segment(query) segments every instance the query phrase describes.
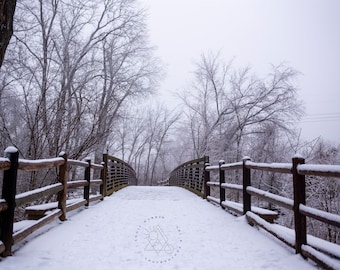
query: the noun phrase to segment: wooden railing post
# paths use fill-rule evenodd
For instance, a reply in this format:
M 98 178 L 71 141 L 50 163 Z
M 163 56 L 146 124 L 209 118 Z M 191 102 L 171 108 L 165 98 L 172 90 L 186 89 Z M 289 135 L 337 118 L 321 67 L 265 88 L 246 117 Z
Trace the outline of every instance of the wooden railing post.
M 182 172 L 181 170 L 177 170 L 176 175 L 177 182 L 177 186 L 183 186 Z
M 243 160 L 243 212 L 244 216 L 248 211 L 251 211 L 251 196 L 247 191 L 247 187 L 251 185 L 251 174 L 250 169 L 246 168 L 246 161 L 248 161 L 251 159 L 248 157 L 244 157 Z
M 226 163 L 225 162 L 224 160 L 220 160 L 219 163 L 219 180 L 220 196 L 220 205 L 223 209 L 224 207 L 222 206 L 222 202 L 225 201 L 225 190 L 222 186 L 223 183 L 225 183 L 225 171 L 221 169 L 221 166 Z
M 295 249 L 297 254 L 301 253 L 301 246 L 307 243 L 306 222 L 306 217 L 300 213 L 299 207 L 302 203 L 304 206 L 306 202 L 305 187 L 305 175 L 298 174 L 297 168 L 299 164 L 305 164 L 305 159 L 299 156 L 295 156 L 297 157 L 293 157 L 292 162 L 293 185 L 294 193 L 294 208 L 293 206 L 294 213 L 295 235 Z
M 101 162 L 101 165 L 104 167 L 101 169 L 100 176 L 101 180 L 102 178 L 102 184 L 100 186 L 100 193 L 102 196 L 101 200 L 103 201 L 104 199 L 104 177 L 106 180 L 106 176 L 105 163 L 103 162 Z
M 206 170 L 206 167 L 210 165 L 209 162 L 209 156 L 205 156 L 204 167 L 204 196 L 205 200 L 209 195 L 210 197 L 210 188 L 207 184 L 210 180 L 210 171 Z
M 106 197 L 107 195 L 107 176 L 108 160 L 108 154 L 103 154 L 103 165 L 104 167 L 101 172 L 101 176 L 103 181 L 102 188 L 102 193 L 103 197 Z
M 201 163 L 197 162 L 196 164 L 197 166 L 194 170 L 194 177 L 195 181 L 194 186 L 194 190 L 201 192 L 200 185 L 200 171 L 199 164 Z
M 84 199 L 87 201 L 85 205 L 86 207 L 89 206 L 89 198 L 90 192 L 91 170 L 91 159 L 88 158 L 84 160 L 88 163 L 88 165 L 85 169 L 84 175 L 84 179 L 87 181 L 87 185 L 85 186 L 84 187 Z
M 67 219 L 66 216 L 66 209 L 67 189 L 68 173 L 67 154 L 63 152 L 58 155 L 64 159 L 64 163 L 63 164 L 59 166 L 59 181 L 63 186 L 63 190 L 59 191 L 58 194 L 58 208 L 62 211 L 62 215 L 58 218 L 62 221 L 64 221 Z
M 9 159 L 11 164 L 9 169 L 4 172 L 3 182 L 2 197 L 6 202 L 8 206 L 7 210 L 1 213 L 1 232 L 0 230 L 1 236 L 1 240 L 5 246 L 5 251 L 0 255 L 5 256 L 12 256 L 13 234 L 13 227 L 15 206 L 16 185 L 17 181 L 18 161 L 19 151 L 14 147 L 8 147 L 5 151 L 5 157 Z

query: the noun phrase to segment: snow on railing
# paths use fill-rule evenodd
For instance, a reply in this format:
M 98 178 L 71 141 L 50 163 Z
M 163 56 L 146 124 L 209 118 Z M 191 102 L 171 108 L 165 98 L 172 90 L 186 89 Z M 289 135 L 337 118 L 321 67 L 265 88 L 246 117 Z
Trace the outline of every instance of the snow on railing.
M 336 177 L 340 178 L 340 165 L 333 165 L 317 164 L 319 165 L 311 164 L 299 164 L 297 168 L 299 174 L 305 175 L 322 176 L 332 177 Z
M 268 171 L 282 173 L 291 173 L 292 168 L 292 164 L 290 163 L 256 163 L 249 160 L 248 159 L 245 163 L 245 166 L 250 169 L 252 169 L 264 171 Z
M 42 169 L 56 167 L 61 165 L 64 164 L 65 160 L 61 157 L 57 157 L 57 158 L 44 159 L 32 160 L 23 159 L 19 159 L 19 168 L 20 170 L 31 171 L 36 171 Z
M 235 162 L 237 163 L 221 164 L 220 166 L 222 171 L 223 170 L 229 170 L 242 169 L 242 167 L 243 163 L 241 162 Z
M 246 214 L 250 223 L 255 224 L 263 228 L 290 246 L 294 247 L 296 252 L 311 258 L 323 267 L 327 266 L 331 269 L 331 264 L 327 265 L 327 260 L 316 257 L 321 249 L 317 248 L 319 252 L 312 252 L 307 243 L 306 216 L 313 218 L 336 227 L 340 228 L 340 216 L 335 214 L 330 213 L 306 206 L 305 181 L 305 175 L 319 176 L 340 178 L 340 165 L 327 165 L 305 164 L 302 157 L 298 155 L 292 158 L 292 163 L 259 163 L 251 161 L 249 157 L 245 157 L 242 162 L 238 162 L 226 164 L 221 159 L 218 165 L 209 165 L 209 157 L 200 159 L 202 171 L 201 178 L 194 174 L 194 170 L 198 167 L 197 160 L 189 161 L 177 167 L 170 175 L 170 184 L 175 185 L 182 186 L 196 193 L 192 187 L 197 186 L 197 182 L 203 183 L 203 187 L 200 188 L 200 194 L 209 201 L 237 214 Z M 292 186 L 294 194 L 294 200 L 256 188 L 251 186 L 251 170 L 264 171 L 287 174 L 292 175 Z M 276 227 L 271 225 L 280 214 L 274 211 L 264 212 L 255 207 L 251 206 L 251 195 L 260 199 L 285 208 L 294 212 L 295 234 L 295 239 L 288 239 L 278 232 Z M 242 174 L 242 184 L 225 183 L 225 174 L 232 170 Z M 243 203 L 232 202 L 226 200 L 225 190 L 232 190 L 238 192 L 242 192 Z M 218 181 L 211 181 L 210 173 L 218 174 Z M 336 252 L 329 252 L 329 248 L 327 253 L 339 260 L 340 258 Z M 219 194 L 219 198 L 210 195 L 211 189 L 220 191 L 213 194 Z M 315 240 L 311 246 L 315 247 Z M 309 239 L 316 239 L 309 236 Z M 323 252 L 321 256 L 326 256 Z
M 66 220 L 66 212 L 76 209 L 84 205 L 88 206 L 90 202 L 97 200 L 102 199 L 107 187 L 102 184 L 106 181 L 107 167 L 105 163 L 101 164 L 92 163 L 89 158 L 83 161 L 68 159 L 66 154 L 62 152 L 59 157 L 35 160 L 19 159 L 19 151 L 13 147 L 8 147 L 5 151 L 5 158 L 0 158 L 0 170 L 4 170 L 4 175 L 2 185 L 2 190 L 3 198 L 0 199 L 0 213 L 5 213 L 0 220 L 0 254 L 3 256 L 8 256 L 12 254 L 12 245 L 25 238 L 31 233 L 57 218 L 63 221 Z M 58 172 L 56 176 L 58 183 L 45 186 L 29 191 L 20 194 L 16 194 L 16 190 L 17 174 L 18 170 L 29 171 L 36 171 L 50 168 L 56 168 Z M 33 225 L 28 227 L 21 231 L 13 233 L 14 216 L 14 212 L 17 207 L 30 205 L 32 203 L 57 194 L 57 201 L 51 209 L 52 204 L 36 205 L 34 210 L 33 208 L 26 212 L 30 219 L 39 219 Z M 69 171 L 69 165 L 76 166 L 84 168 L 84 179 L 67 182 Z M 70 204 L 66 201 L 68 189 L 80 188 L 83 188 L 83 198 L 76 203 Z M 100 186 L 100 194 L 90 196 L 90 188 L 93 186 Z M 93 179 L 93 174 L 90 170 L 101 170 L 101 179 Z

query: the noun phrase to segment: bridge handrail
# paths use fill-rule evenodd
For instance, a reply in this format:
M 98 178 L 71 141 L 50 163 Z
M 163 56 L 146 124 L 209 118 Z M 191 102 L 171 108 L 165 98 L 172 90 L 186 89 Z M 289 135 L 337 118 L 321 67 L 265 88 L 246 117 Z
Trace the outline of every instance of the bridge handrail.
M 131 165 L 120 159 L 110 155 L 104 153 L 103 157 L 104 163 L 104 169 L 103 171 L 106 176 L 104 179 L 104 185 L 106 188 L 104 191 L 104 196 L 108 196 L 114 192 L 129 185 L 137 185 L 137 180 L 136 173 Z
M 135 175 L 134 171 L 131 166 L 119 159 L 108 155 L 103 155 L 104 161 L 100 164 L 93 163 L 90 158 L 86 158 L 85 161 L 76 160 L 68 158 L 66 153 L 62 152 L 59 157 L 34 160 L 18 159 L 19 153 L 15 147 L 10 147 L 5 150 L 5 158 L 0 158 L 0 170 L 4 171 L 3 183 L 2 184 L 3 196 L 0 200 L 0 228 L 1 232 L 0 241 L 0 254 L 3 256 L 8 256 L 12 254 L 12 246 L 22 240 L 35 231 L 45 225 L 57 218 L 63 221 L 66 220 L 66 213 L 82 206 L 89 206 L 90 202 L 101 200 L 106 196 L 112 193 L 109 186 L 107 186 L 107 180 L 112 175 L 107 175 L 108 167 L 112 174 L 115 167 L 110 163 L 120 163 L 118 171 L 115 175 L 122 176 L 126 170 L 129 175 Z M 16 193 L 17 174 L 18 170 L 27 171 L 37 171 L 49 168 L 56 168 L 58 172 L 57 183 L 45 186 L 19 194 Z M 38 220 L 18 232 L 13 232 L 14 216 L 14 212 L 16 208 L 30 204 L 43 198 L 52 195 L 57 195 L 57 201 L 54 203 L 50 203 L 25 207 L 25 211 L 29 219 Z M 71 168 L 80 167 L 84 168 L 84 179 L 68 181 L 68 175 Z M 75 200 L 67 200 L 67 194 L 70 189 L 83 188 L 83 198 L 79 198 Z M 99 194 L 95 195 L 90 195 L 90 189 L 94 186 L 99 186 Z M 116 180 L 120 189 L 127 183 L 120 179 Z M 100 170 L 100 178 L 95 179 L 94 170 Z
M 208 165 L 209 161 L 208 157 L 202 157 L 204 158 L 195 159 L 184 163 L 178 166 L 170 173 L 169 182 L 170 186 L 174 185 L 183 187 L 203 197 L 205 192 L 204 189 L 205 185 L 204 182 L 209 180 L 205 178 L 205 173 L 207 165 Z
M 170 181 L 170 184 L 175 185 L 182 186 L 197 193 L 211 202 L 219 204 L 221 207 L 238 214 L 242 214 L 246 216 L 250 224 L 256 224 L 295 249 L 296 253 L 302 254 L 305 257 L 310 258 L 323 267 L 332 269 L 331 265 L 322 257 L 326 255 L 340 259 L 339 253 L 330 251 L 330 248 L 326 249 L 321 246 L 317 246 L 313 243 L 307 243 L 307 239 L 306 216 L 313 218 L 330 225 L 340 228 L 340 216 L 338 215 L 306 206 L 305 179 L 306 175 L 340 178 L 340 165 L 330 165 L 304 164 L 305 160 L 301 157 L 297 156 L 292 158 L 292 163 L 259 163 L 251 161 L 249 157 L 245 157 L 242 162 L 226 164 L 221 160 L 218 165 L 211 165 L 207 162 L 203 169 L 204 185 L 198 192 L 189 188 L 180 181 Z M 251 206 L 251 196 L 255 196 L 265 201 L 278 205 L 294 212 L 295 236 L 295 242 L 291 243 L 277 232 L 264 218 L 272 221 L 275 216 L 275 212 L 264 214 L 263 211 Z M 251 186 L 251 170 L 267 171 L 292 175 L 293 184 L 294 200 L 265 191 Z M 237 184 L 225 183 L 225 171 L 242 170 L 243 180 L 241 185 Z M 227 201 L 225 194 L 225 189 L 236 191 L 241 191 L 243 194 L 243 202 L 239 203 Z M 185 167 L 193 163 L 193 161 L 189 161 L 177 167 L 170 175 L 178 176 L 182 171 L 182 179 Z M 192 182 L 198 181 L 198 178 L 189 179 L 193 174 L 186 173 L 184 178 L 186 183 L 191 183 L 191 185 L 196 185 Z M 219 198 L 211 196 L 210 189 L 216 187 L 219 189 Z M 210 173 L 218 173 L 219 182 L 210 181 Z M 319 252 L 324 252 L 319 256 L 315 255 Z M 209 160 L 208 156 L 201 159 Z

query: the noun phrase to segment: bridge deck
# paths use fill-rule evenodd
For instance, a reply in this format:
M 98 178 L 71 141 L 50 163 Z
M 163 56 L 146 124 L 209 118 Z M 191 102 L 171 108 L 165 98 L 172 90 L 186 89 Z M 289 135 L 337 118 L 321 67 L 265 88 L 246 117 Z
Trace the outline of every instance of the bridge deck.
M 210 204 L 193 194 L 183 189 L 175 187 L 128 187 L 108 197 L 103 201 L 69 217 L 68 221 L 58 225 L 50 227 L 49 231 L 44 233 L 17 249 L 13 257 L 1 259 L 1 269 L 47 269 L 51 270 L 70 269 L 249 269 L 315 269 L 312 264 L 305 261 L 291 250 L 265 235 L 255 228 L 248 225 L 243 217 L 237 218 Z

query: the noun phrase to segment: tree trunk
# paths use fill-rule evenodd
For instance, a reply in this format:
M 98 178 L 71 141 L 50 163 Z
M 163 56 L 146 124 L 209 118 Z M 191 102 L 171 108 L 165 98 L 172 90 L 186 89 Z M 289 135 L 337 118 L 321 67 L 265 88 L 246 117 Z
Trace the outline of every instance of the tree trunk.
M 0 0 L 0 66 L 1 68 L 3 62 L 6 50 L 13 33 L 13 18 L 15 10 L 16 4 L 16 0 Z

